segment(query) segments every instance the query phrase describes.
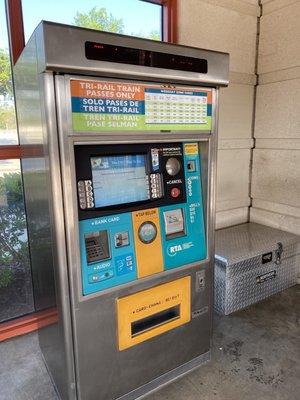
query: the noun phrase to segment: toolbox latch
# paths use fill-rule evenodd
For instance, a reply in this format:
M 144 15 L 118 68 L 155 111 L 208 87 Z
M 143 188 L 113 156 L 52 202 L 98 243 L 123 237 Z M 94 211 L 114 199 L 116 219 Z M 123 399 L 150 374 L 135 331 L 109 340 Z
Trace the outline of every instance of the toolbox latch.
M 275 264 L 279 265 L 280 263 L 281 265 L 281 258 L 283 251 L 283 246 L 281 242 L 278 242 L 277 245 L 278 247 L 275 252 Z

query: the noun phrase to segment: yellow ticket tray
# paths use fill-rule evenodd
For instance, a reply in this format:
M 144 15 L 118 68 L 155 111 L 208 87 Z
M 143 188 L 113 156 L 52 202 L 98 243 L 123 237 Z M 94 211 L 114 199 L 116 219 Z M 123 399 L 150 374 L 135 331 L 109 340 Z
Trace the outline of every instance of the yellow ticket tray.
M 189 322 L 191 318 L 191 278 L 188 276 L 121 298 L 117 300 L 118 336 L 118 344 L 119 350 L 124 350 L 184 324 Z

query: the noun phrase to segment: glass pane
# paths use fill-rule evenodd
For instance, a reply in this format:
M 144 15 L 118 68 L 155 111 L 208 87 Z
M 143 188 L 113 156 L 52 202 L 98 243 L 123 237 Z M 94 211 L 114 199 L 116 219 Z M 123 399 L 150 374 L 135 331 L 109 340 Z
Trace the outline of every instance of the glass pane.
M 12 81 L 8 41 L 6 18 L 4 0 L 0 0 L 0 145 L 18 144 L 18 139 L 16 127 L 16 121 L 14 103 Z
M 0 322 L 26 314 L 34 311 L 32 282 L 28 248 L 25 212 L 24 207 L 21 176 L 20 165 L 20 160 L 1 160 L 0 163 Z
M 161 40 L 162 34 L 161 30 L 162 12 L 162 7 L 158 5 L 138 0 L 72 0 L 55 0 L 49 1 L 22 0 L 24 26 L 25 32 L 25 40 L 27 41 L 34 30 L 41 20 L 45 20 L 107 31 Z

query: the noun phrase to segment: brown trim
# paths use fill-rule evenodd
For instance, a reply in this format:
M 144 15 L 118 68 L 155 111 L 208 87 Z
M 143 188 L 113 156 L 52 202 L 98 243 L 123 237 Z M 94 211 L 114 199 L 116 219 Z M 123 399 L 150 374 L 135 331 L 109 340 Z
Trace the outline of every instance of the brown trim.
M 172 43 L 178 43 L 178 1 L 176 0 L 162 0 L 163 12 L 163 40 Z
M 0 145 L 0 160 L 11 159 L 20 159 L 21 157 L 21 146 L 17 145 L 4 145 L 6 146 Z
M 35 144 L 31 145 L 20 145 L 21 154 L 21 158 L 40 158 L 45 156 L 44 149 L 42 144 Z
M 163 40 L 167 42 L 174 43 L 178 43 L 178 0 L 141 0 L 143 1 L 163 6 L 162 7 L 162 22 Z
M 32 332 L 49 325 L 56 323 L 58 320 L 58 314 L 56 308 L 52 308 L 46 310 L 34 313 L 28 316 L 22 317 L 12 321 L 0 323 L 0 342 L 14 337 L 26 334 Z
M 0 160 L 12 159 L 29 158 L 39 158 L 44 156 L 44 152 L 43 145 L 5 145 L 7 146 L 0 145 Z
M 11 57 L 13 65 L 15 64 L 19 57 L 25 46 L 25 41 L 23 21 L 22 4 L 21 0 L 6 0 L 6 11 L 7 17 L 8 33 L 10 45 L 11 53 Z

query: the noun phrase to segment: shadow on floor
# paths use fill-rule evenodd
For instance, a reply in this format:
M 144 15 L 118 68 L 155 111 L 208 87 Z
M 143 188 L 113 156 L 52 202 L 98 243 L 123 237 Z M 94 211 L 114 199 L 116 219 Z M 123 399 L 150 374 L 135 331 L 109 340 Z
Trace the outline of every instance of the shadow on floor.
M 146 400 L 300 400 L 300 285 L 291 288 L 243 311 L 237 312 L 230 316 L 215 318 L 212 358 L 211 362 L 177 381 L 149 396 Z M 39 351 L 37 335 L 35 333 L 0 343 L 0 400 L 58 400 Z

